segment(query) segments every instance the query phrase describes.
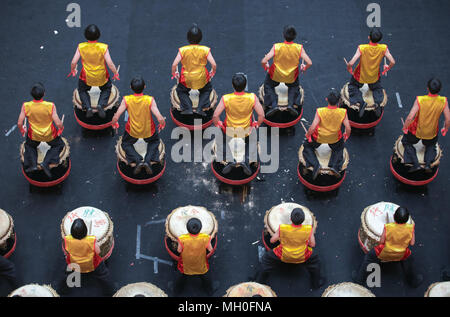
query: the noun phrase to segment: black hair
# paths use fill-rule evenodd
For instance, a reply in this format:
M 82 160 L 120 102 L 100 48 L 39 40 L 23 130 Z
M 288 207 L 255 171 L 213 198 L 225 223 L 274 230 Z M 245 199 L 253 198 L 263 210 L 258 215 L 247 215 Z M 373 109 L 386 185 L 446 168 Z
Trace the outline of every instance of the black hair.
M 133 78 L 130 84 L 133 91 L 138 94 L 142 93 L 145 87 L 145 82 L 143 78 L 139 76 Z
M 434 77 L 430 79 L 427 84 L 428 89 L 431 94 L 436 94 L 440 92 L 441 88 L 441 82 L 438 78 L 434 78 Z
M 71 234 L 75 239 L 79 239 L 80 240 L 87 236 L 87 228 L 85 223 L 83 219 L 79 218 L 76 218 L 72 224 L 71 229 Z
M 255 298 L 262 297 L 262 295 L 258 294 L 254 294 L 256 295 L 252 295 L 252 297 L 257 297 Z
M 147 297 L 145 295 L 141 294 L 136 294 L 132 297 Z
M 36 100 L 41 100 L 43 97 L 45 93 L 45 89 L 42 83 L 39 82 L 39 83 L 34 84 L 30 92 L 31 96 Z
M 327 100 L 330 105 L 334 106 L 338 104 L 340 100 L 340 92 L 339 92 L 334 89 L 331 89 L 327 97 Z
M 294 208 L 291 213 L 290 218 L 292 222 L 294 225 L 298 225 L 302 224 L 305 218 L 305 216 L 303 210 L 300 208 Z
M 395 212 L 394 214 L 394 218 L 395 222 L 399 224 L 403 224 L 407 222 L 409 219 L 410 215 L 408 209 L 405 207 L 398 207 Z
M 286 41 L 288 42 L 292 42 L 296 37 L 297 33 L 295 27 L 292 25 L 286 25 L 283 30 L 283 35 Z
M 89 41 L 95 41 L 99 39 L 101 34 L 99 29 L 95 24 L 91 24 L 87 26 L 84 32 L 85 38 Z
M 232 85 L 234 89 L 238 92 L 240 92 L 244 91 L 247 84 L 247 80 L 243 73 L 235 73 L 237 74 L 233 75 L 232 81 Z
M 373 28 L 372 28 L 369 35 L 371 42 L 376 43 L 378 43 L 382 38 L 382 33 L 379 29 Z
M 202 225 L 201 221 L 197 218 L 191 218 L 187 223 L 187 225 L 186 226 L 189 233 L 195 235 L 199 233 L 201 231 Z
M 201 42 L 202 38 L 202 33 L 201 29 L 196 25 L 198 24 L 193 24 L 189 30 L 188 31 L 187 35 L 187 39 L 190 44 L 198 44 Z

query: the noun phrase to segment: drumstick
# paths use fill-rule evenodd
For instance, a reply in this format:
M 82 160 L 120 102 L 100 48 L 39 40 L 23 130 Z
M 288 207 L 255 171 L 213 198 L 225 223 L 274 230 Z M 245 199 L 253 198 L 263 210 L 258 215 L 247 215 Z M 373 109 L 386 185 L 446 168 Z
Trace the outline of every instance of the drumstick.
M 348 63 L 345 57 L 343 57 L 344 61 L 346 64 L 347 66 L 348 64 Z
M 400 118 L 403 126 L 405 125 L 404 119 L 402 117 Z
M 91 235 L 92 229 L 92 220 L 89 220 L 89 224 L 88 235 Z
M 306 134 L 307 132 L 307 130 L 305 126 L 301 120 L 300 122 L 305 132 Z
M 63 114 L 61 120 L 62 124 L 64 122 L 65 114 Z
M 120 64 L 117 69 L 117 74 L 119 74 L 120 68 Z M 116 81 L 116 79 L 112 79 L 115 81 Z

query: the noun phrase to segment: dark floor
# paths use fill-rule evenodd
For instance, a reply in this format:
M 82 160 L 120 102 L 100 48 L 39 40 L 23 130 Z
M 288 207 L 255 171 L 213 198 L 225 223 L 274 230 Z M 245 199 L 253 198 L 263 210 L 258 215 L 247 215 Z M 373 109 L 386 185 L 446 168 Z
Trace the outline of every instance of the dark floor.
M 282 41 L 282 26 L 291 22 L 298 29 L 298 38 L 313 61 L 313 67 L 299 79 L 305 90 L 304 118 L 311 122 L 317 105 L 323 106 L 327 89 L 342 87 L 349 79 L 342 57 L 351 58 L 358 44 L 367 42 L 366 7 L 371 1 L 101 1 L 77 0 L 82 9 L 82 28 L 68 28 L 65 21 L 68 14 L 65 1 L 12 1 L 2 1 L 0 25 L 2 44 L 0 52 L 1 127 L 5 134 L 16 122 L 22 102 L 30 100 L 29 89 L 34 82 L 42 81 L 47 89 L 46 99 L 55 102 L 60 115 L 65 114 L 65 136 L 71 144 L 72 171 L 59 194 L 55 191 L 41 190 L 29 194 L 27 182 L 20 172 L 19 147 L 22 139 L 17 130 L 1 139 L 0 152 L 2 189 L 0 193 L 0 206 L 14 217 L 18 238 L 17 250 L 11 258 L 26 283 L 55 283 L 57 272 L 63 269 L 63 255 L 61 249 L 60 222 L 65 213 L 80 206 L 91 205 L 108 212 L 114 221 L 116 245 L 109 263 L 113 281 L 119 286 L 140 281 L 148 281 L 167 291 L 167 284 L 175 275 L 174 267 L 159 262 L 156 275 L 153 261 L 136 258 L 137 226 L 141 226 L 141 254 L 171 260 L 163 245 L 164 226 L 161 222 L 145 226 L 146 222 L 164 219 L 173 208 L 189 204 L 205 206 L 217 216 L 220 225 L 218 249 L 211 262 L 211 275 L 220 282 L 219 297 L 230 286 L 247 280 L 257 264 L 261 233 L 265 211 L 282 201 L 294 201 L 311 208 L 319 222 L 316 252 L 321 256 L 329 284 L 350 281 L 351 272 L 361 261 L 363 254 L 356 241 L 362 208 L 379 201 L 390 201 L 409 207 L 416 223 L 416 245 L 412 249 L 425 276 L 424 284 L 415 290 L 406 286 L 398 264 L 383 269 L 382 287 L 372 291 L 378 296 L 423 296 L 428 285 L 440 279 L 440 269 L 450 262 L 448 225 L 450 221 L 448 189 L 450 175 L 447 152 L 450 147 L 448 138 L 439 139 L 444 152 L 438 177 L 427 188 L 412 190 L 400 185 L 391 175 L 388 164 L 394 142 L 401 133 L 400 117 L 405 118 L 416 95 L 426 94 L 426 82 L 432 74 L 443 81 L 442 95 L 448 95 L 450 46 L 446 36 L 449 1 L 378 1 L 382 9 L 381 23 L 384 39 L 398 64 L 382 81 L 389 96 L 387 108 L 374 136 L 352 135 L 346 146 L 351 156 L 348 174 L 337 196 L 308 198 L 296 176 L 297 152 L 305 134 L 299 125 L 293 135 L 280 135 L 280 167 L 276 173 L 259 175 L 262 181 L 253 181 L 245 193 L 241 188 L 233 190 L 217 182 L 208 165 L 200 163 L 174 163 L 169 157 L 165 174 L 156 184 L 144 189 L 128 189 L 117 172 L 114 147 L 117 137 L 112 138 L 107 134 L 84 133 L 74 119 L 71 99 L 76 80 L 66 78 L 76 46 L 83 38 L 83 28 L 92 22 L 98 24 L 102 32 L 101 40 L 109 44 L 111 55 L 116 65 L 121 64 L 119 88 L 122 95 L 129 94 L 129 82 L 133 75 L 142 74 L 147 80 L 148 93 L 154 96 L 163 114 L 168 118 L 167 128 L 160 134 L 169 149 L 177 141 L 170 138 L 173 125 L 169 115 L 169 92 L 174 83 L 170 78 L 170 67 L 179 47 L 185 44 L 186 32 L 191 23 L 197 22 L 203 31 L 204 44 L 210 46 L 219 69 L 212 83 L 220 96 L 231 91 L 231 75 L 244 71 L 249 77 L 249 91 L 256 92 L 265 77 L 259 62 L 274 42 Z M 307 272 L 300 269 L 272 275 L 269 283 L 279 296 L 320 296 L 325 287 L 311 292 Z M 194 282 L 185 292 L 186 297 L 203 295 Z M 399 108 L 395 96 L 396 91 L 400 94 L 403 108 Z M 81 294 L 100 295 L 93 287 Z

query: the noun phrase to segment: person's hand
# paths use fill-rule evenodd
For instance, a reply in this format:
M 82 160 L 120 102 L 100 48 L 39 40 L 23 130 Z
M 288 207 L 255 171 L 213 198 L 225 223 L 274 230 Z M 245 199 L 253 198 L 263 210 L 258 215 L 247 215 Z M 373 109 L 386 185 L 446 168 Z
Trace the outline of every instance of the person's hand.
M 27 131 L 26 128 L 22 127 L 21 126 L 20 131 L 21 134 L 24 138 L 25 136 Z
M 209 74 L 209 78 L 212 79 L 214 77 L 216 72 L 212 70 L 211 70 Z
M 70 72 L 67 76 L 68 77 L 73 76 L 71 77 L 75 77 L 77 74 L 77 69 L 74 69 L 74 70 Z
M 64 129 L 64 126 L 61 124 L 62 125 L 58 126 L 57 136 L 61 136 L 62 133 Z
M 258 128 L 259 128 L 258 122 L 257 121 L 253 121 L 251 124 L 251 127 Z
M 116 124 L 118 121 L 118 117 L 115 115 L 114 115 L 111 121 L 112 125 Z
M 391 68 L 387 65 L 384 65 L 384 69 L 382 73 L 382 75 L 386 75 L 387 73 L 390 69 Z
M 306 70 L 306 65 L 305 64 L 301 64 L 300 69 L 300 70 L 303 74 Z
M 347 70 L 352 76 L 353 74 L 353 69 L 351 65 L 349 64 L 347 64 Z
M 178 71 L 177 71 L 173 73 L 172 74 L 171 80 L 172 79 L 177 78 L 175 79 L 179 80 L 180 76 Z
M 116 130 L 119 129 L 119 124 L 117 121 L 114 123 L 112 123 L 112 128 Z
M 345 143 L 348 139 L 350 135 L 348 135 L 345 131 L 343 135 L 344 141 Z
M 158 124 L 159 122 L 158 128 L 158 132 L 159 132 L 163 129 L 165 128 L 166 123 L 164 118 L 160 118 L 162 119 L 158 119 Z
M 270 68 L 270 66 L 269 62 L 265 62 L 267 63 L 263 66 L 264 68 L 264 70 L 268 72 Z
M 441 133 L 444 137 L 448 131 L 448 128 L 443 128 L 441 129 Z
M 218 121 L 216 125 L 218 127 L 222 129 L 223 131 L 225 128 L 225 127 L 222 121 Z
M 305 136 L 309 143 L 313 142 L 312 141 L 311 135 L 305 135 Z
M 117 72 L 116 72 L 113 77 L 113 80 L 117 80 L 120 81 L 119 73 Z
M 402 128 L 402 132 L 405 134 L 408 134 L 408 128 Z

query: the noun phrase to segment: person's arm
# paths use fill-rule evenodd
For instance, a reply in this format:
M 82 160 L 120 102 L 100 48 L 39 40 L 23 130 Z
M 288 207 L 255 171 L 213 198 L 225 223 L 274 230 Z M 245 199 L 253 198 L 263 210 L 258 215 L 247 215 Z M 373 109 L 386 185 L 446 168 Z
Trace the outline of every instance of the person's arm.
M 179 239 L 178 240 L 178 244 L 177 251 L 180 255 L 182 253 L 183 249 L 183 245 Z
M 174 60 L 172 64 L 172 76 L 177 79 L 179 79 L 180 76 L 178 71 L 177 69 L 178 65 L 181 61 L 181 55 L 178 51 L 178 53 Z
M 278 229 L 272 237 L 271 236 L 270 242 L 273 244 L 277 242 L 278 240 L 279 242 L 280 236 L 280 229 Z
M 306 49 L 302 49 L 301 55 L 301 59 L 302 59 L 306 62 L 306 66 L 305 64 L 304 67 L 302 63 L 301 70 L 303 72 L 304 72 L 309 68 L 312 66 L 312 62 L 308 55 L 307 54 L 305 50 Z
M 76 76 L 77 72 L 77 65 L 79 60 L 81 56 L 79 51 L 77 47 L 77 49 L 75 53 L 71 62 L 71 71 L 69 75 L 70 76 L 71 74 L 74 78 Z
M 412 123 L 415 117 L 419 110 L 419 105 L 417 99 L 417 97 L 410 112 L 405 121 L 402 129 L 405 134 L 407 134 L 409 125 Z
M 165 119 L 161 114 L 157 106 L 155 99 L 153 98 L 151 106 L 151 111 L 155 116 L 158 121 L 159 125 L 158 127 L 158 131 L 160 131 L 165 128 L 165 123 L 166 125 Z
M 105 61 L 106 63 L 110 69 L 114 74 L 113 78 L 117 80 L 120 80 L 118 72 L 115 65 L 114 64 L 111 58 L 109 51 L 109 49 L 108 48 L 104 56 L 105 57 Z
M 386 231 L 385 227 L 384 227 L 382 235 L 381 235 L 379 243 L 381 244 L 385 244 L 386 238 Z
M 448 104 L 448 101 L 447 101 L 443 111 L 444 116 L 445 120 L 444 127 L 441 131 L 442 135 L 445 136 L 447 132 L 450 127 L 450 112 Z
M 315 233 L 315 228 L 311 235 L 309 241 L 308 239 L 308 244 L 310 247 L 314 247 L 316 246 Z
M 361 55 L 361 51 L 360 53 L 359 47 L 358 47 L 354 55 L 351 60 L 347 63 L 347 69 L 350 74 L 353 74 L 353 66 L 360 57 Z
M 410 240 L 410 245 L 413 246 L 414 246 L 415 242 L 415 230 L 413 230 L 412 237 L 411 242 Z
M 100 248 L 96 240 L 95 245 L 95 254 L 99 255 L 101 251 L 100 252 Z
M 305 137 L 311 142 L 311 135 L 313 134 L 317 127 L 320 122 L 320 118 L 317 112 L 317 110 L 313 122 L 310 127 L 306 133 Z
M 22 135 L 26 134 L 25 133 L 25 131 L 23 127 L 23 124 L 26 117 L 24 106 L 25 105 L 22 105 L 17 124 L 18 128 Z
M 59 130 L 63 130 L 63 124 L 58 115 L 57 112 L 55 105 L 53 105 L 52 118 L 53 121 Z
M 223 102 L 223 97 L 222 97 L 219 103 L 214 112 L 213 117 L 212 119 L 215 126 L 217 126 L 220 120 L 220 116 L 221 114 L 225 109 L 224 100 Z
M 392 68 L 395 64 L 395 60 L 391 54 L 388 48 L 387 48 L 385 53 L 385 57 L 389 60 L 390 64 L 388 65 L 384 65 L 382 75 L 383 75 Z
M 111 121 L 113 126 L 114 125 L 118 122 L 118 121 L 121 115 L 126 111 L 127 107 L 126 103 L 125 98 L 123 98 L 121 103 L 118 109 L 114 115 Z
M 207 61 L 211 64 L 210 77 L 211 78 L 213 78 L 216 72 L 216 70 L 217 66 L 215 61 L 211 53 L 212 52 L 210 52 L 207 57 Z
M 260 103 L 259 98 L 256 97 L 256 94 L 255 97 L 255 102 L 254 109 L 258 116 L 257 127 L 258 127 L 264 122 L 265 114 L 264 116 L 264 111 L 261 104 Z
M 211 243 L 212 237 L 209 239 L 209 241 L 206 248 L 207 248 L 208 251 L 211 252 L 213 251 L 213 248 Z
M 269 64 L 269 60 L 273 58 L 275 53 L 274 50 L 274 46 L 272 46 L 271 50 L 267 53 L 261 61 L 261 64 L 263 68 L 267 71 L 268 71 L 270 65 Z
M 344 137 L 344 141 L 346 141 L 350 136 L 351 132 L 351 128 L 348 118 L 347 113 L 346 115 L 343 122 L 345 128 Z

